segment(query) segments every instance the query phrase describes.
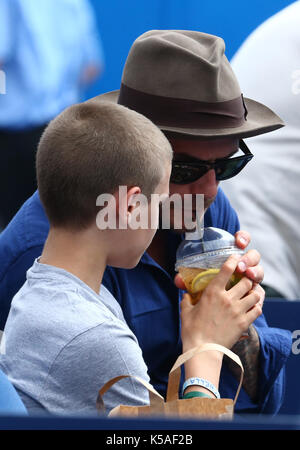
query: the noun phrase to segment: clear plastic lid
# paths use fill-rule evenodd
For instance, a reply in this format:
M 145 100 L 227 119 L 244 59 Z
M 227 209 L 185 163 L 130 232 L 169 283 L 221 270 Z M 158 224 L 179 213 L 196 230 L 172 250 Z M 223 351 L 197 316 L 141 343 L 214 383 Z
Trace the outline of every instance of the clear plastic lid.
M 194 236 L 189 235 L 178 247 L 175 268 L 177 272 L 179 267 L 208 268 L 220 268 L 231 254 L 238 254 L 242 255 L 244 252 L 235 245 L 235 237 L 228 232 L 218 228 L 209 227 L 201 229 L 202 233 Z

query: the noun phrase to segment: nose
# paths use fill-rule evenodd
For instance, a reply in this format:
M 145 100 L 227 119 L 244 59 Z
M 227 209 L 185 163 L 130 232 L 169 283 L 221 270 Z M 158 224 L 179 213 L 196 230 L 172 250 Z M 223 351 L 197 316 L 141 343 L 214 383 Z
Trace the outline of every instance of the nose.
M 192 194 L 204 194 L 205 197 L 211 198 L 216 196 L 217 194 L 218 186 L 219 182 L 216 180 L 216 176 L 215 171 L 211 168 L 205 175 L 189 185 L 191 195 Z

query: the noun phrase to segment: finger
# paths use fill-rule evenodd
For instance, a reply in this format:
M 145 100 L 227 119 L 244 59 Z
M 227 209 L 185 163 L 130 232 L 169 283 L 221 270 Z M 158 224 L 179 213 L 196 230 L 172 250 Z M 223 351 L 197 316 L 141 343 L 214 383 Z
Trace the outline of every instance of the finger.
M 243 277 L 240 281 L 231 288 L 229 290 L 231 297 L 240 299 L 244 297 L 252 288 L 253 290 L 253 281 L 246 277 Z
M 247 331 L 249 328 L 262 313 L 262 309 L 257 302 L 253 307 L 244 314 L 243 315 L 240 321 L 240 328 L 243 333 L 245 333 L 246 332 L 248 336 L 247 337 L 249 336 Z
M 225 289 L 226 286 L 230 278 L 235 271 L 237 267 L 237 265 L 240 259 L 240 256 L 234 254 L 229 257 L 222 266 L 219 272 L 210 283 L 208 286 L 208 288 L 211 286 L 217 286 L 221 288 Z
M 250 235 L 247 231 L 241 230 L 236 233 L 235 234 L 235 241 L 237 246 L 242 249 L 246 248 L 249 244 L 251 240 L 251 236 Z
M 179 289 L 186 290 L 186 287 L 182 277 L 180 274 L 176 274 L 175 279 L 174 277 L 174 282 L 177 288 Z
M 252 283 L 254 284 L 252 290 L 257 292 L 258 293 L 260 297 L 259 304 L 261 308 L 263 308 L 263 304 L 265 299 L 265 292 L 263 288 L 258 284 L 256 283 Z
M 256 265 L 258 266 L 248 268 L 245 272 L 245 275 L 252 280 L 257 283 L 261 283 L 263 281 L 264 277 L 264 271 L 262 266 L 260 265 Z
M 250 268 L 258 265 L 260 261 L 260 254 L 257 250 L 253 249 L 252 249 L 248 251 L 240 258 L 239 266 L 238 264 L 237 272 L 242 273 L 243 273 L 248 269 Z
M 262 309 L 259 304 L 260 303 L 256 303 L 246 314 L 247 322 L 248 320 L 248 326 L 245 328 L 247 329 L 262 313 Z
M 239 304 L 242 312 L 246 312 L 250 311 L 253 307 L 257 305 L 260 306 L 260 295 L 257 291 L 253 290 L 251 290 L 248 295 L 241 299 Z

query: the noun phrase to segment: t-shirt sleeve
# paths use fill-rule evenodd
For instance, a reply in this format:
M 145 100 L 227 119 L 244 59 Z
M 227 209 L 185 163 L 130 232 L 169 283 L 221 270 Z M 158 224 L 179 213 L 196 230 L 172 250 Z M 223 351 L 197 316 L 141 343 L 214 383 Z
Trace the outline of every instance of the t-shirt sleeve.
M 137 376 L 149 382 L 146 366 L 143 359 L 141 350 L 134 336 L 127 327 L 119 320 L 107 320 L 99 325 L 79 335 L 65 346 L 53 363 L 48 376 L 45 388 L 45 394 L 48 398 L 45 402 L 52 411 L 65 411 L 69 413 L 96 413 L 96 402 L 99 389 L 110 379 L 120 375 L 132 375 Z M 149 396 L 148 391 L 143 385 L 132 378 L 126 378 L 116 383 L 107 391 L 103 397 L 106 413 L 119 404 L 132 405 L 145 405 L 149 403 Z

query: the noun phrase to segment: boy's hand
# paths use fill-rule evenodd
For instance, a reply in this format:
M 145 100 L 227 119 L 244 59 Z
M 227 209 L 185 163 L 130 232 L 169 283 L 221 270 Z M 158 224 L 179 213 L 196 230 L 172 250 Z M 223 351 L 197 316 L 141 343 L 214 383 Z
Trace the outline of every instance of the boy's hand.
M 223 265 L 220 271 L 204 290 L 200 300 L 195 306 L 191 304 L 189 295 L 185 294 L 181 303 L 181 309 L 183 352 L 202 343 L 207 342 L 212 342 L 220 344 L 230 348 L 236 343 L 242 334 L 250 325 L 262 312 L 260 304 L 260 295 L 257 291 L 252 289 L 253 283 L 249 278 L 244 277 L 234 286 L 230 289 L 226 291 L 226 286 L 232 275 L 236 269 L 240 258 L 233 254 Z M 179 286 L 182 281 L 181 277 L 176 277 L 176 285 Z

